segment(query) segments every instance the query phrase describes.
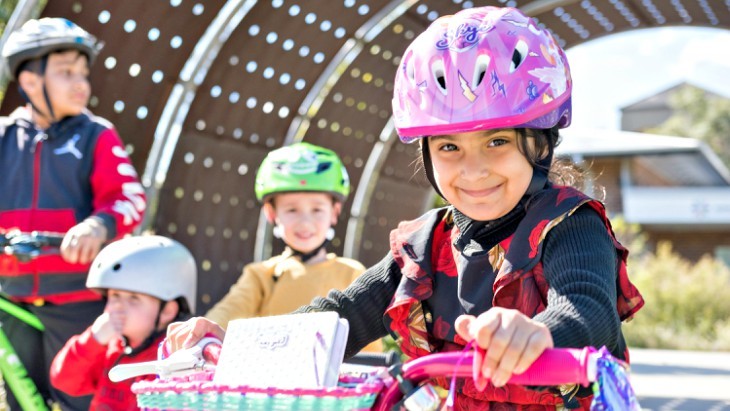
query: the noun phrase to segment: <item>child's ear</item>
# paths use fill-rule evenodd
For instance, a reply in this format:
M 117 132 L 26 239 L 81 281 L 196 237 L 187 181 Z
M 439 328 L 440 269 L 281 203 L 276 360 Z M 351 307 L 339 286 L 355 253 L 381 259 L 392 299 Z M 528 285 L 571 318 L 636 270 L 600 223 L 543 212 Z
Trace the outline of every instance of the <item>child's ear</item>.
M 18 75 L 18 82 L 21 88 L 29 95 L 35 95 L 42 86 L 41 82 L 41 78 L 38 74 L 28 70 L 22 70 Z
M 274 206 L 273 207 L 272 201 L 266 201 L 263 206 L 263 210 L 267 220 L 270 224 L 275 224 L 276 216 L 276 214 Z
M 179 312 L 180 308 L 178 302 L 174 300 L 170 301 L 167 301 L 164 305 L 161 311 L 160 316 L 160 325 L 165 327 L 174 320 L 177 316 Z
M 331 225 L 334 226 L 337 224 L 338 218 L 341 212 L 342 207 L 342 203 L 336 200 L 333 204 L 333 209 Z

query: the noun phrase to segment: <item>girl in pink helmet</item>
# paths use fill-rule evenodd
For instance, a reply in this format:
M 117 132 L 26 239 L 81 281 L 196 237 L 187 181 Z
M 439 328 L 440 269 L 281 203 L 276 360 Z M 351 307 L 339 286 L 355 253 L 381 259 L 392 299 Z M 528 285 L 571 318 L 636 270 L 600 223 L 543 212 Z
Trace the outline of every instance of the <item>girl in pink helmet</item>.
M 558 130 L 570 124 L 572 83 L 566 56 L 549 33 L 515 8 L 482 7 L 439 18 L 406 49 L 395 79 L 393 106 L 395 123 L 401 141 L 419 143 L 425 172 L 436 190 L 450 205 L 431 211 L 413 221 L 402 222 L 390 235 L 391 252 L 343 292 L 333 292 L 325 299 L 317 299 L 300 312 L 334 310 L 350 322 L 347 356 L 355 353 L 366 344 L 390 332 L 406 355 L 413 358 L 439 351 L 460 350 L 471 341 L 486 352 L 479 364 L 480 373 L 474 380 L 458 380 L 455 410 L 554 410 L 560 407 L 589 409 L 590 391 L 580 387 L 530 388 L 507 384 L 512 373 L 521 373 L 548 347 L 606 346 L 617 358 L 629 359 L 620 324 L 641 308 L 643 299 L 626 274 L 627 250 L 616 240 L 603 205 L 578 190 L 551 182 L 552 153 L 559 140 Z M 223 333 L 209 322 L 194 320 L 168 331 L 168 338 L 174 346 L 190 345 L 207 331 Z

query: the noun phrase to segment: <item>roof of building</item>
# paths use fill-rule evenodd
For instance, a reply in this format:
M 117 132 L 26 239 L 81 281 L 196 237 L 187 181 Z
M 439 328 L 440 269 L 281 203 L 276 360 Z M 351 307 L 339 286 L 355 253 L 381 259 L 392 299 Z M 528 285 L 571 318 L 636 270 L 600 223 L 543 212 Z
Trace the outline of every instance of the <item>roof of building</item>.
M 666 136 L 616 130 L 582 129 L 569 128 L 561 131 L 562 141 L 556 150 L 556 155 L 567 157 L 641 157 L 642 163 L 679 186 L 730 186 L 730 171 L 706 143 L 693 138 Z
M 703 90 L 708 96 L 723 98 L 730 98 L 719 91 L 712 91 L 695 81 L 683 81 L 661 91 L 656 92 L 651 95 L 629 104 L 620 108 L 621 112 L 632 111 L 652 110 L 654 109 L 669 106 L 669 99 L 677 90 L 688 87 L 691 87 Z

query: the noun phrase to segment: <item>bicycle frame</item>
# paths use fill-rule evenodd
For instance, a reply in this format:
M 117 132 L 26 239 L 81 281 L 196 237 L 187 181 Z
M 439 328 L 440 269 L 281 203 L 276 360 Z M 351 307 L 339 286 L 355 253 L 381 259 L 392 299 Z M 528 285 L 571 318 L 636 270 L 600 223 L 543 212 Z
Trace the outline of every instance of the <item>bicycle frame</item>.
M 21 407 L 25 411 L 46 411 L 49 409 L 46 404 L 44 399 L 38 390 L 35 384 L 29 376 L 25 367 L 19 359 L 14 348 L 5 333 L 0 323 L 0 371 L 7 386 L 12 391 Z M 44 331 L 44 326 L 37 317 L 28 311 L 12 303 L 4 298 L 0 298 L 0 309 L 22 321 L 32 327 L 40 331 Z
M 25 411 L 45 411 L 49 410 L 44 398 L 33 381 L 28 375 L 27 370 L 18 357 L 14 348 L 0 324 L 0 368 L 6 387 L 10 389 L 21 407 Z M 43 249 L 47 247 L 59 247 L 64 236 L 60 233 L 38 232 L 27 233 L 11 232 L 0 235 L 0 246 L 5 254 L 14 256 L 19 262 L 27 262 L 43 254 Z M 0 297 L 0 309 L 39 331 L 44 331 L 45 327 L 35 315 L 1 296 Z

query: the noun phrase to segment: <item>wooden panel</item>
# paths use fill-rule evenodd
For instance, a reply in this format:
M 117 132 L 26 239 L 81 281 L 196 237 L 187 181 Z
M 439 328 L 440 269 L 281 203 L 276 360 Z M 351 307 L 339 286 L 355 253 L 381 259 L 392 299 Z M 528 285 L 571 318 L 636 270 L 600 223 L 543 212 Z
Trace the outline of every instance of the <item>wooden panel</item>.
M 224 295 L 241 274 L 244 265 L 253 260 L 254 243 L 260 207 L 253 195 L 254 178 L 258 160 L 266 153 L 266 149 L 223 140 L 213 145 L 207 136 L 191 132 L 182 136 L 169 171 L 166 183 L 160 194 L 160 208 L 155 221 L 155 226 L 159 234 L 176 238 L 192 250 L 198 262 L 200 280 L 198 287 L 200 314 Z

